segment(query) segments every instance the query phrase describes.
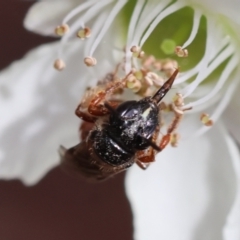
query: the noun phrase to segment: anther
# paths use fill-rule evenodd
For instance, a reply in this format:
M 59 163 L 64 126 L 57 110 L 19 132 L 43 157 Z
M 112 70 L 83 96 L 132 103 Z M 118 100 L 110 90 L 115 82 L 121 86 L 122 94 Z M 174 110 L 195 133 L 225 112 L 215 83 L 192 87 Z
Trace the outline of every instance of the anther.
M 176 93 L 176 94 L 173 99 L 173 101 L 175 105 L 175 106 L 180 107 L 181 107 L 185 104 L 184 103 L 183 97 L 181 93 Z
M 136 79 L 137 78 L 133 75 L 130 75 L 127 79 L 126 83 L 126 87 L 130 89 L 135 93 L 139 91 L 140 90 L 142 86 L 140 81 Z
M 57 26 L 55 29 L 55 34 L 59 36 L 62 36 L 66 34 L 69 30 L 69 26 L 66 24 L 62 24 L 64 25 Z
M 91 29 L 87 27 L 86 27 L 82 29 L 77 32 L 77 37 L 78 37 L 82 40 L 86 39 L 84 38 L 89 38 L 91 35 Z
M 61 59 L 56 59 L 54 63 L 54 68 L 60 71 L 64 69 L 66 66 L 63 60 Z
M 139 80 L 141 80 L 143 77 L 143 75 L 142 71 L 133 70 L 133 75 Z
M 84 63 L 87 64 L 85 65 L 91 67 L 89 66 L 94 66 L 98 63 L 97 62 L 96 58 L 92 57 L 85 57 L 84 59 Z
M 178 67 L 178 65 L 176 61 L 171 59 L 168 59 L 166 60 L 161 63 L 161 67 L 160 71 L 163 71 L 167 77 L 170 77 Z
M 203 113 L 200 118 L 201 122 L 206 126 L 212 126 L 213 124 L 213 122 L 210 118 L 208 114 L 204 113 Z
M 174 104 L 170 104 L 170 107 L 173 112 L 178 115 L 183 115 L 184 112 L 183 112 L 182 108 L 177 106 Z
M 165 102 L 161 102 L 159 105 L 160 110 L 164 110 L 167 109 L 167 104 Z
M 133 57 L 139 58 L 143 58 L 145 54 L 144 51 L 142 51 L 140 47 L 136 46 L 132 46 L 130 50 L 133 54 Z
M 156 60 L 154 56 L 152 55 L 151 55 L 145 59 L 143 63 L 143 66 L 147 68 L 154 64 Z
M 187 49 L 183 49 L 181 46 L 177 46 L 175 49 L 175 52 L 178 57 L 188 57 L 188 50 Z
M 179 138 L 180 140 L 180 135 L 178 133 L 174 133 L 171 135 L 171 139 L 170 142 L 172 147 L 177 147 L 178 146 Z
M 163 78 L 162 78 L 155 73 L 153 72 L 148 72 L 145 77 L 145 80 L 148 82 L 150 86 L 153 85 L 156 87 L 161 87 L 164 83 L 164 82 Z

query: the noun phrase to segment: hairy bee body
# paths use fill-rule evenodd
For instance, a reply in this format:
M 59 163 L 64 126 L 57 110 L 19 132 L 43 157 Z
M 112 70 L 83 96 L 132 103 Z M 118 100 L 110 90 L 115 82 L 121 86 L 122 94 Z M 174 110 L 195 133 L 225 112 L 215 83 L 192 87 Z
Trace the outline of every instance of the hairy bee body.
M 113 112 L 106 116 L 99 118 L 87 136 L 82 142 L 66 151 L 62 163 L 65 169 L 70 168 L 74 169 L 76 173 L 83 175 L 88 178 L 93 178 L 99 180 L 104 179 L 128 168 L 134 164 L 136 158 L 135 156 L 137 151 L 146 149 L 150 146 L 149 142 L 159 122 L 159 112 L 157 104 L 150 98 L 145 98 L 139 101 L 127 101 L 119 105 Z
M 170 89 L 179 70 L 176 70 L 172 76 L 164 84 L 153 97 L 146 97 L 138 101 L 125 101 L 116 105 L 116 101 L 112 105 L 106 102 L 104 104 L 104 108 L 100 105 L 96 106 L 110 90 L 114 89 L 114 85 L 110 84 L 105 92 L 101 92 L 88 103 L 91 108 L 90 115 L 77 109 L 76 114 L 84 120 L 80 129 L 81 130 L 82 142 L 71 148 L 67 149 L 60 147 L 60 151 L 62 167 L 73 175 L 80 175 L 93 180 L 102 180 L 114 175 L 130 167 L 136 162 L 142 169 L 146 169 L 150 162 L 154 161 L 156 152 L 161 151 L 168 143 L 170 139 L 170 134 L 174 127 L 170 127 L 171 131 L 159 142 L 156 141 L 160 128 L 160 111 L 159 104 L 162 99 Z M 115 87 L 121 86 L 121 83 L 117 82 Z M 177 121 L 173 122 L 176 126 Z

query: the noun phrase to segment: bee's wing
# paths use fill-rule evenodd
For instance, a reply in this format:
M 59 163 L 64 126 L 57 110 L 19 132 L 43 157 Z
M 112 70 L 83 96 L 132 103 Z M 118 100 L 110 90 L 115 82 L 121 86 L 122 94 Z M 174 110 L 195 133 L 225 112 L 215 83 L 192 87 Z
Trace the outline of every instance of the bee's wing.
M 67 172 L 71 175 L 77 177 L 84 177 L 91 180 L 103 180 L 118 173 L 119 172 L 124 171 L 122 167 L 118 168 L 107 165 L 99 159 L 98 159 L 92 155 L 90 149 L 89 151 L 89 147 L 85 141 L 84 141 L 71 148 L 67 149 L 60 145 L 59 152 L 61 159 L 61 167 Z

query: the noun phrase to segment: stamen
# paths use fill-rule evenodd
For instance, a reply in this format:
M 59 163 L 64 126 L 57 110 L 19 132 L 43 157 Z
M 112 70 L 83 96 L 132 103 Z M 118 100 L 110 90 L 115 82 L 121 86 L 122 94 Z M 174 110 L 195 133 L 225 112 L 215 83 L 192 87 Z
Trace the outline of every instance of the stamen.
M 212 119 L 213 122 L 216 122 L 223 112 L 229 103 L 234 93 L 238 88 L 237 87 L 239 84 L 239 79 L 237 82 L 235 78 L 235 81 L 231 84 L 230 84 L 227 90 L 224 94 L 224 95 L 219 104 L 212 115 L 211 119 Z M 207 131 L 209 129 L 206 127 L 201 127 L 194 135 L 194 137 L 200 136 L 201 135 Z M 239 76 L 237 76 L 235 74 L 234 78 Z
M 98 21 L 94 21 L 94 25 L 92 27 L 92 33 L 91 38 L 88 39 L 84 48 L 84 56 L 87 56 L 89 54 L 91 47 L 92 46 L 95 39 L 98 35 L 101 30 L 102 27 L 106 21 L 107 18 L 109 14 L 109 9 L 102 11 L 98 18 Z
M 63 60 L 61 59 L 57 59 L 56 61 L 55 59 L 54 66 L 55 69 L 60 71 L 64 69 L 66 66 Z
M 137 71 L 136 69 L 132 69 L 132 72 L 135 77 L 139 80 L 141 80 L 143 78 L 143 74 L 142 71 Z
M 208 61 L 206 60 L 209 53 L 207 52 L 207 48 L 205 52 L 205 53 L 201 61 L 193 68 L 188 71 L 181 73 L 180 72 L 180 77 L 177 78 L 174 85 L 176 85 L 182 83 L 186 81 L 195 75 L 200 71 L 201 67 L 201 62 L 204 61 Z M 216 50 L 213 55 L 213 59 L 229 44 L 229 37 L 225 37 L 220 41 L 220 45 L 219 46 Z M 211 62 L 212 60 L 210 60 L 210 61 Z M 212 58 L 208 58 L 210 59 Z
M 98 0 L 94 0 L 90 1 L 91 0 L 87 1 L 83 3 L 82 3 L 77 7 L 75 8 L 66 15 L 63 20 L 63 24 L 65 24 L 70 20 L 76 16 L 78 14 L 86 9 L 90 7 L 94 4 L 100 1 Z
M 235 57 L 232 57 L 228 64 L 223 71 L 219 79 L 214 87 L 207 95 L 200 99 L 194 102 L 192 102 L 186 105 L 186 107 L 193 107 L 197 106 L 206 102 L 219 92 L 225 83 L 228 79 L 231 74 L 237 66 L 238 64 L 238 60 L 237 56 L 233 56 Z
M 197 34 L 199 28 L 200 20 L 202 15 L 200 11 L 199 10 L 195 10 L 194 15 L 193 21 L 193 25 L 191 33 L 187 41 L 183 44 L 182 48 L 185 48 L 190 45 L 195 38 Z
M 90 54 L 88 55 L 92 56 L 95 50 L 99 44 L 101 40 L 114 20 L 116 16 L 120 11 L 126 3 L 128 1 L 126 0 L 119 0 L 115 6 L 113 8 L 106 21 L 97 38 L 96 38 L 90 51 Z
M 180 2 L 175 2 L 170 6 L 165 9 L 156 17 L 147 30 L 143 36 L 140 42 L 139 46 L 142 47 L 145 42 L 148 38 L 152 32 L 161 21 L 162 20 L 169 15 L 174 12 L 175 12 L 181 8 L 182 8 L 186 5 Z
M 140 90 L 142 86 L 140 81 L 138 80 L 137 79 L 134 75 L 130 75 L 127 79 L 126 83 L 126 87 L 130 89 L 135 93 L 136 93 Z
M 125 57 L 125 69 L 126 73 L 130 72 L 131 66 L 131 55 L 129 50 L 130 46 L 135 45 L 132 41 L 133 35 L 134 37 L 134 32 L 136 28 L 138 19 L 139 19 L 140 14 L 143 7 L 145 3 L 145 0 L 139 0 L 135 6 L 134 10 L 131 16 L 130 25 L 129 23 L 127 38 L 126 50 Z
M 187 49 L 183 49 L 181 46 L 177 46 L 175 49 L 175 52 L 178 57 L 188 57 L 188 50 Z
M 69 26 L 66 24 L 62 24 L 64 25 L 57 26 L 55 30 L 55 34 L 59 36 L 62 36 L 66 34 L 69 30 Z
M 239 84 L 239 80 L 237 75 L 237 77 L 235 76 L 237 79 L 237 80 L 235 79 L 232 84 L 231 83 L 227 90 L 224 94 L 222 99 L 212 115 L 212 120 L 216 122 L 221 115 L 225 109 L 226 107 L 229 103 L 232 97 L 234 92 L 238 89 L 237 87 Z
M 151 83 L 148 85 L 153 85 L 154 83 L 154 86 L 159 87 L 161 87 L 164 83 L 164 82 L 163 78 L 162 78 L 155 73 L 153 72 L 148 72 L 145 77 L 145 80 L 149 83 Z
M 211 120 L 209 116 L 209 115 L 205 113 L 203 113 L 200 118 L 201 122 L 206 126 L 212 126 L 213 124 L 212 118 Z
M 180 140 L 180 135 L 178 133 L 174 133 L 171 135 L 171 139 L 170 142 L 172 147 L 177 147 L 178 146 L 179 138 Z
M 138 46 L 133 46 L 133 48 L 132 46 L 130 50 L 133 54 L 133 57 L 139 58 L 143 58 L 145 53 L 144 54 L 144 50 L 143 52 Z
M 93 57 L 86 57 L 84 58 L 84 62 L 88 67 L 92 66 L 95 66 L 97 64 L 97 60 Z
M 159 70 L 163 72 L 164 72 L 167 77 L 170 77 L 178 67 L 178 65 L 176 61 L 175 60 L 167 59 L 164 61 L 163 61 L 161 65 L 162 65 L 160 69 Z
M 157 6 L 155 1 L 151 4 L 153 5 L 147 4 L 148 5 L 144 8 L 144 12 L 141 14 L 138 25 L 136 27 L 132 42 L 131 41 L 131 45 L 136 44 L 140 44 L 140 39 L 145 30 L 147 29 L 150 24 L 157 16 L 157 15 L 161 13 L 161 11 L 171 2 L 168 0 L 163 0 L 165 1 L 161 1 Z
M 96 4 L 95 4 L 89 9 L 79 18 L 78 18 L 76 22 L 74 22 L 71 26 L 71 30 L 69 34 L 63 36 L 61 40 L 59 51 L 58 53 L 59 57 L 61 56 L 61 52 L 62 48 L 68 40 L 70 38 L 74 35 L 75 35 L 77 31 L 80 27 L 85 28 L 84 22 L 88 22 L 89 21 L 93 18 L 100 12 L 102 11 L 102 8 L 111 3 L 114 0 L 106 0 L 99 2 L 98 0 Z
M 202 70 L 204 72 L 200 72 L 195 80 L 184 89 L 183 90 L 184 94 L 184 98 L 188 97 L 189 95 L 193 93 L 193 92 L 199 85 L 202 82 L 222 63 L 233 54 L 234 50 L 234 49 L 232 45 L 230 45 L 213 61 L 209 67 L 206 67 L 206 69 Z
M 181 93 L 176 93 L 176 94 L 173 99 L 173 103 L 176 105 L 174 106 L 181 107 L 184 105 L 184 101 L 183 97 Z
M 91 35 L 91 29 L 88 27 L 86 27 L 82 29 L 77 32 L 77 37 L 78 37 L 82 40 L 86 39 L 84 38 L 89 38 Z
M 216 28 L 216 23 L 212 21 L 207 21 L 207 36 L 206 41 L 205 54 L 200 63 L 198 67 L 199 69 L 198 75 L 196 79 L 184 89 L 183 88 L 183 92 L 184 98 L 185 98 L 191 94 L 196 88 L 211 72 L 207 70 L 209 70 L 208 66 L 210 62 L 211 56 L 213 56 L 213 53 L 215 53 L 214 55 L 219 57 L 217 52 L 217 55 L 216 53 L 217 45 L 215 41 L 213 43 L 213 39 L 215 39 L 219 34 L 219 29 Z M 221 58 L 219 59 L 223 62 L 227 58 L 223 59 Z M 221 46 L 221 41 L 219 41 L 219 42 Z M 219 61 L 218 65 L 221 63 Z M 211 71 L 215 70 L 213 68 Z

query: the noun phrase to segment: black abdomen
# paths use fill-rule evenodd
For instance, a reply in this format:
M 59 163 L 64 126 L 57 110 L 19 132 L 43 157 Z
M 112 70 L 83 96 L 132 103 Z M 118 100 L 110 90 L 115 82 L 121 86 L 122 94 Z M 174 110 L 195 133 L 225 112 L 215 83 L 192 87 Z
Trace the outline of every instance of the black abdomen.
M 109 164 L 114 166 L 118 166 L 128 162 L 131 162 L 131 159 L 134 157 L 135 153 L 130 151 L 124 147 L 115 135 L 106 129 L 100 131 L 98 130 L 94 130 L 91 134 L 90 139 L 94 139 L 93 149 L 95 153 L 99 156 L 100 159 Z

